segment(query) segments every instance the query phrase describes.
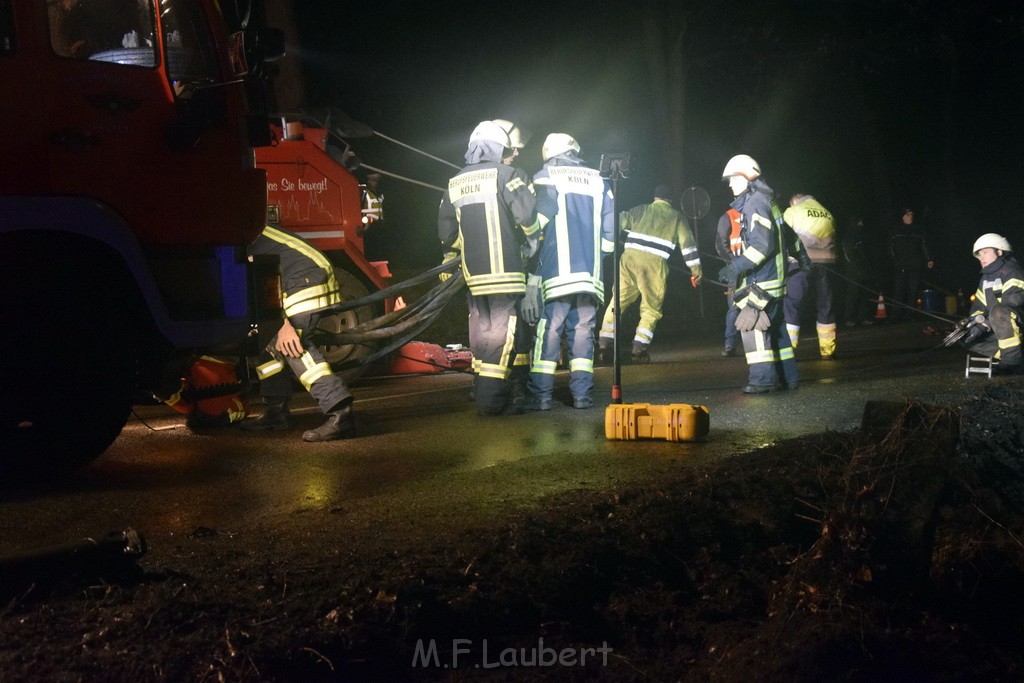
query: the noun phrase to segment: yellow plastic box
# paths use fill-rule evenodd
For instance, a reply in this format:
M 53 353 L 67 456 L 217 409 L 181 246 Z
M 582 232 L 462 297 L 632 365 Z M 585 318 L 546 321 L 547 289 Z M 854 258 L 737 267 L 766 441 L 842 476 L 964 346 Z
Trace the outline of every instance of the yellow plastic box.
M 606 438 L 612 440 L 632 440 L 648 438 L 661 439 L 669 441 L 695 441 L 708 435 L 710 423 L 708 407 L 701 405 L 677 404 L 655 405 L 644 403 L 634 404 L 612 404 L 607 407 L 605 417 L 605 426 Z

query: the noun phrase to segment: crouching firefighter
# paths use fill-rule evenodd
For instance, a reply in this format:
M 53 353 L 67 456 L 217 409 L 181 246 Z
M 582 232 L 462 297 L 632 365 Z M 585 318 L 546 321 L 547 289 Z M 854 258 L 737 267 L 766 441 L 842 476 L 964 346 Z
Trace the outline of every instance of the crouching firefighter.
M 763 181 L 758 163 L 748 155 L 737 155 L 729 160 L 722 173 L 735 198 L 731 205 L 741 216 L 742 252 L 719 272 L 719 279 L 728 286 L 738 282 L 732 305 L 739 309 L 736 319 L 736 327 L 741 333 L 749 374 L 743 393 L 758 394 L 798 387 L 798 375 L 795 358 L 784 320 L 783 301 L 786 291 L 785 280 L 787 253 L 782 221 L 774 218 L 782 215 L 772 203 L 773 190 Z
M 957 323 L 957 329 L 947 339 L 957 340 L 971 352 L 998 360 L 999 364 L 993 371 L 999 374 L 1020 374 L 1022 370 L 1021 341 L 1021 321 L 1024 314 L 1024 267 L 1011 255 L 1012 249 L 1005 237 L 995 233 L 987 233 L 978 238 L 973 245 L 973 253 L 981 265 L 981 276 L 969 317 Z
M 268 225 L 248 250 L 251 255 L 275 255 L 279 257 L 283 308 L 285 317 L 279 330 L 260 356 L 256 369 L 260 384 L 260 393 L 266 403 L 266 411 L 260 418 L 243 422 L 241 426 L 249 430 L 287 430 L 293 427 L 288 405 L 292 392 L 292 379 L 284 370 L 288 368 L 317 402 L 327 419 L 320 427 L 303 432 L 302 439 L 310 443 L 355 437 L 356 431 L 352 408 L 353 398 L 343 380 L 333 372 L 322 352 L 310 339 L 320 319 L 341 303 L 339 287 L 331 264 L 325 255 L 299 237 Z

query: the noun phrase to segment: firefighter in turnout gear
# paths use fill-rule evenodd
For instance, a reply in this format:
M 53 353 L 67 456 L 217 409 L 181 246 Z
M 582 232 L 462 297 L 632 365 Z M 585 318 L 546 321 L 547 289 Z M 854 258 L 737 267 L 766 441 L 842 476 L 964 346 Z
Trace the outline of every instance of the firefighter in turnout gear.
M 314 442 L 350 438 L 356 434 L 352 405 L 353 399 L 344 381 L 332 371 L 322 352 L 310 340 L 320 318 L 342 302 L 332 265 L 324 254 L 296 235 L 268 225 L 248 250 L 251 255 L 275 255 L 279 257 L 282 295 L 285 318 L 280 329 L 260 357 L 257 366 L 261 395 L 267 403 L 266 412 L 259 419 L 243 422 L 241 427 L 252 430 L 284 430 L 293 427 L 288 405 L 292 390 L 291 378 L 284 371 L 287 366 L 316 401 L 327 419 L 319 428 L 305 431 L 302 437 L 304 441 Z
M 833 290 L 829 268 L 834 266 L 837 260 L 835 241 L 835 223 L 831 213 L 812 196 L 804 194 L 795 194 L 790 201 L 790 207 L 782 214 L 785 221 L 797 235 L 811 262 L 810 269 L 796 269 L 792 263 L 786 285 L 784 305 L 786 325 L 793 349 L 798 348 L 801 312 L 808 290 L 813 290 L 816 306 L 816 329 L 821 359 L 832 359 L 836 350 L 836 318 L 833 302 Z
M 728 161 L 723 171 L 723 180 L 727 181 L 735 199 L 730 205 L 741 214 L 743 252 L 719 272 L 719 279 L 726 284 L 738 283 L 732 305 L 739 309 L 735 325 L 741 333 L 749 372 L 748 383 L 743 389 L 743 393 L 756 394 L 798 387 L 798 374 L 794 355 L 785 326 L 782 300 L 786 291 L 786 273 L 787 245 L 780 213 L 772 200 L 773 192 L 763 179 L 757 162 L 747 155 L 737 155 Z
M 356 232 L 364 238 L 364 255 L 370 260 L 386 260 L 392 247 L 390 242 L 393 238 L 384 219 L 384 193 L 380 186 L 381 174 L 373 171 L 366 176 L 365 183 L 361 185 L 361 202 L 362 224 Z
M 379 220 L 383 220 L 384 195 L 379 186 L 381 177 L 380 173 L 374 172 L 366 175 L 366 181 L 362 191 L 362 223 L 367 226 Z
M 574 408 L 583 409 L 593 407 L 594 331 L 598 309 L 604 298 L 604 285 L 601 277 L 602 254 L 614 251 L 614 202 L 610 181 L 601 177 L 598 171 L 587 166 L 579 156 L 580 146 L 572 136 L 554 132 L 547 137 L 542 149 L 543 167 L 532 179 L 537 196 L 537 220 L 543 232 L 536 272 L 529 278 L 539 280 L 543 303 L 542 313 L 537 325 L 530 372 L 528 409 L 547 410 L 551 409 L 554 376 L 561 350 L 561 338 L 564 330 L 569 353 L 570 387 Z
M 518 326 L 516 336 L 516 345 L 510 379 L 513 384 L 513 396 L 515 401 L 521 401 L 525 399 L 526 389 L 530 367 L 530 348 L 532 340 L 532 331 L 524 326 Z M 508 135 L 510 146 L 501 160 L 507 165 L 512 165 L 527 142 L 529 137 L 518 125 L 511 121 L 503 119 L 495 119 L 491 122 L 497 125 Z M 535 324 L 539 313 L 539 306 L 536 295 L 536 285 L 532 289 L 528 280 L 527 295 L 533 293 L 532 297 L 525 297 L 520 301 L 519 312 L 519 319 L 523 319 L 522 308 L 524 303 L 529 298 L 536 306 L 538 313 L 531 318 L 530 326 Z
M 476 404 L 480 415 L 516 414 L 523 410 L 513 402 L 510 377 L 517 346 L 517 332 L 521 337 L 525 325 L 518 326 L 517 305 L 526 290 L 524 259 L 532 257 L 537 250 L 539 226 L 536 221 L 536 197 L 525 173 L 502 161 L 511 156 L 512 144 L 508 133 L 494 121 L 483 121 L 473 130 L 465 157 L 467 165 L 449 181 L 438 210 L 438 236 L 445 250 L 461 248 L 463 272 L 469 292 L 469 339 L 474 358 Z
M 970 329 L 961 342 L 969 351 L 999 360 L 999 364 L 993 371 L 1002 374 L 1019 374 L 1022 369 L 1021 340 L 1021 322 L 1024 317 L 1024 268 L 1010 253 L 1012 249 L 1008 241 L 1000 234 L 988 233 L 976 239 L 972 251 L 982 267 L 980 280 L 968 318 L 961 323 L 966 327 L 970 322 Z
M 653 202 L 635 207 L 620 214 L 620 227 L 626 234 L 623 241 L 624 250 L 620 258 L 619 279 L 620 291 L 617 299 L 606 309 L 600 333 L 600 345 L 604 358 L 610 352 L 614 339 L 614 307 L 617 303 L 624 310 L 640 297 L 640 317 L 632 343 L 633 361 L 646 362 L 648 358 L 648 348 L 653 338 L 657 322 L 661 319 L 668 268 L 668 259 L 678 246 L 691 273 L 691 282 L 696 288 L 702 280 L 702 268 L 694 237 L 682 214 L 673 208 L 670 198 L 674 193 L 668 185 L 660 185 L 655 189 Z

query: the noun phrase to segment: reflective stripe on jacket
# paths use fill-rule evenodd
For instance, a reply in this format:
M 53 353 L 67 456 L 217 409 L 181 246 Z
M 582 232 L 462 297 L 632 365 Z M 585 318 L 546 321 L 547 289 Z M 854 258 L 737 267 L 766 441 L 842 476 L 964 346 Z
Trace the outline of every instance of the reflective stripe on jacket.
M 383 204 L 384 198 L 382 194 L 379 194 L 369 189 L 365 189 L 363 193 L 362 204 L 363 223 L 368 223 L 383 219 Z
M 701 264 L 694 237 L 682 214 L 674 209 L 669 202 L 656 198 L 652 203 L 640 205 L 622 213 L 620 217 L 620 228 L 627 233 L 624 240 L 624 248 L 642 251 L 667 259 L 678 245 L 686 264 L 693 275 L 701 275 Z
M 542 277 L 544 300 L 580 293 L 592 294 L 603 302 L 604 298 L 604 287 L 601 275 L 601 254 L 614 251 L 614 206 L 610 181 L 601 177 L 598 171 L 575 163 L 561 163 L 558 156 L 548 161 L 533 179 L 537 200 L 538 222 L 544 227 L 536 273 Z
M 776 222 L 777 207 L 773 212 L 772 190 L 758 177 L 750 183 L 746 191 L 734 199 L 731 206 L 741 214 L 744 251 L 732 262 L 741 276 L 740 287 L 755 284 L 767 294 L 775 298 L 785 296 L 785 276 L 786 250 L 784 246 L 782 229 Z M 741 308 L 746 305 L 746 300 L 735 300 L 735 304 Z
M 734 208 L 730 208 L 720 217 L 716 232 L 716 252 L 725 262 L 729 262 L 734 257 L 742 253 L 743 246 L 742 241 L 742 224 L 740 214 Z
M 445 248 L 461 242 L 462 254 L 462 270 L 471 293 L 476 295 L 524 293 L 526 279 L 521 252 L 523 236 L 532 237 L 540 229 L 536 222 L 536 198 L 524 172 L 500 162 L 488 161 L 466 166 L 457 175 L 450 179 L 438 210 L 438 236 Z
M 1006 305 L 1020 317 L 1024 319 L 1024 270 L 1016 259 L 1004 256 L 998 258 L 983 269 L 978 288 L 975 294 L 970 317 L 981 314 L 987 317 L 992 307 L 996 304 Z
M 297 314 L 321 311 L 338 305 L 342 300 L 332 264 L 326 256 L 310 244 L 292 233 L 267 225 L 264 231 L 249 248 L 248 252 L 253 255 L 275 255 L 279 257 L 283 308 L 286 316 L 291 317 Z

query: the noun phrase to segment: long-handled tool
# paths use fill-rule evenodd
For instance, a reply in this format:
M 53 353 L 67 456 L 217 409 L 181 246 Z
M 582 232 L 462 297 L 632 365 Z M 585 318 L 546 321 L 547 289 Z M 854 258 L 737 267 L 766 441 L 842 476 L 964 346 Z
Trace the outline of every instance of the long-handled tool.
M 613 358 L 613 384 L 611 390 L 611 404 L 622 404 L 619 338 L 620 304 L 619 290 L 620 286 L 620 274 L 621 242 L 619 226 L 619 215 L 617 207 L 618 185 L 619 178 L 628 178 L 630 159 L 630 153 L 618 153 L 602 155 L 600 163 L 600 171 L 603 176 L 608 177 L 612 180 L 612 208 L 614 220 L 613 284 L 612 298 L 613 314 L 613 340 L 612 344 Z
M 709 410 L 702 405 L 672 404 L 660 406 L 646 403 L 624 404 L 621 383 L 621 368 L 619 348 L 620 296 L 620 236 L 616 204 L 618 179 L 628 177 L 629 154 L 601 156 L 601 173 L 612 179 L 613 208 L 615 224 L 612 303 L 613 311 L 613 383 L 611 393 L 611 403 L 605 410 L 605 428 L 606 438 L 614 440 L 633 440 L 641 438 L 657 438 L 672 441 L 693 441 L 706 436 L 709 430 Z

